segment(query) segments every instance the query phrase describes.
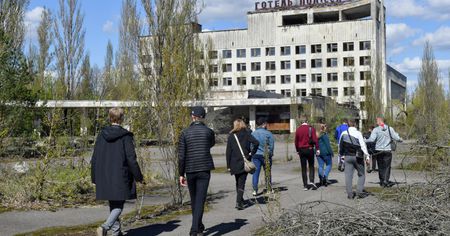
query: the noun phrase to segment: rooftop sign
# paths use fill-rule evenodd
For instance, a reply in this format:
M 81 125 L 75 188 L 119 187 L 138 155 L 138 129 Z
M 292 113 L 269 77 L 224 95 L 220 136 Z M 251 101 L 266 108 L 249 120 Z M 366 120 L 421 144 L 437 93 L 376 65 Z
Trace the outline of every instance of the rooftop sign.
M 255 11 L 262 10 L 274 9 L 281 8 L 285 8 L 294 6 L 305 7 L 324 4 L 335 3 L 340 3 L 349 1 L 351 0 L 267 0 L 265 1 L 259 1 L 255 2 Z

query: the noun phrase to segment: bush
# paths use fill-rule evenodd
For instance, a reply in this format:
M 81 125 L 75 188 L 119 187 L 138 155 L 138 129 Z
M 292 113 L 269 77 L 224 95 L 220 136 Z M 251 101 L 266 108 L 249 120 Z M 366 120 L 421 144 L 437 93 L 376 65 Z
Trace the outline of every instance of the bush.
M 84 163 L 79 163 L 75 165 L 68 165 L 59 163 L 54 163 L 50 166 L 41 190 L 39 185 L 40 181 L 39 177 L 40 171 L 36 166 L 32 167 L 26 174 L 19 174 L 8 170 L 1 173 L 4 180 L 0 182 L 0 202 L 4 207 L 12 209 L 51 209 L 57 207 L 64 207 L 82 204 L 95 204 L 94 189 L 90 179 L 90 168 Z

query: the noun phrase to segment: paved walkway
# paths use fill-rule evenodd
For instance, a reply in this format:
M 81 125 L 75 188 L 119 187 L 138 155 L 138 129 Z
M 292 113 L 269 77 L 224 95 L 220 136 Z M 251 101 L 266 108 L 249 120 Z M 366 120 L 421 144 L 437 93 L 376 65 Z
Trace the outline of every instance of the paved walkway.
M 226 174 L 214 174 L 211 181 L 210 190 L 218 199 L 214 201 L 212 210 L 208 212 L 204 215 L 204 223 L 206 227 L 206 235 L 251 235 L 264 224 L 263 219 L 264 216 L 268 217 L 270 216 L 267 212 L 267 207 L 264 203 L 263 196 L 259 196 L 256 200 L 260 202 L 249 207 L 243 211 L 239 211 L 234 208 L 235 202 L 234 177 Z M 291 209 L 300 203 L 318 200 L 323 200 L 351 205 L 352 206 L 363 203 L 376 201 L 375 197 L 371 196 L 361 200 L 347 200 L 344 188 L 344 174 L 335 170 L 332 174 L 331 179 L 338 182 L 327 187 L 322 187 L 315 191 L 304 191 L 301 182 L 301 178 L 297 167 L 299 163 L 292 161 L 288 163 L 274 165 L 273 176 L 275 187 L 280 190 L 281 206 L 286 209 Z M 128 236 L 169 235 L 188 235 L 190 227 L 191 219 L 190 214 L 164 224 L 157 224 L 128 230 Z M 377 187 L 377 173 L 367 174 L 366 187 Z M 407 172 L 408 183 L 424 181 L 424 177 L 417 173 Z M 251 194 L 251 175 L 247 179 L 245 198 L 255 201 Z M 394 170 L 392 175 L 400 182 L 404 182 L 404 174 L 402 171 Z
M 206 235 L 250 235 L 263 225 L 263 217 L 271 216 L 267 213 L 267 207 L 262 196 L 255 198 L 251 196 L 251 174 L 247 179 L 246 191 L 244 197 L 258 203 L 251 206 L 242 211 L 238 211 L 234 208 L 235 204 L 235 187 L 234 177 L 224 173 L 213 173 L 209 193 L 213 195 L 212 209 L 204 215 L 204 223 L 206 227 Z M 351 205 L 376 201 L 375 197 L 371 197 L 361 200 L 348 200 L 344 191 L 344 174 L 333 169 L 330 179 L 337 182 L 326 188 L 322 187 L 315 191 L 303 191 L 301 181 L 298 157 L 293 154 L 291 149 L 287 152 L 295 158 L 289 162 L 283 162 L 287 150 L 282 145 L 278 145 L 277 153 L 281 153 L 273 168 L 273 180 L 278 191 L 282 208 L 291 209 L 299 203 L 317 200 L 324 200 Z M 36 230 L 44 227 L 82 225 L 104 220 L 109 210 L 106 206 L 92 208 L 64 209 L 54 212 L 39 212 L 35 211 L 21 212 L 9 212 L 0 214 L 0 236 L 12 235 Z M 155 224 L 133 229 L 127 229 L 129 236 L 172 235 L 188 235 L 191 222 L 191 215 L 185 215 L 164 224 Z M 393 169 L 392 180 L 411 183 L 425 181 L 423 174 L 415 172 L 405 172 Z M 367 174 L 366 187 L 377 187 L 378 173 Z M 168 200 L 160 197 L 146 196 L 145 205 L 158 204 Z M 217 167 L 225 166 L 224 157 L 216 156 L 215 161 Z M 224 146 L 217 146 L 213 153 L 223 153 Z M 128 212 L 134 209 L 134 203 L 129 203 L 124 210 Z

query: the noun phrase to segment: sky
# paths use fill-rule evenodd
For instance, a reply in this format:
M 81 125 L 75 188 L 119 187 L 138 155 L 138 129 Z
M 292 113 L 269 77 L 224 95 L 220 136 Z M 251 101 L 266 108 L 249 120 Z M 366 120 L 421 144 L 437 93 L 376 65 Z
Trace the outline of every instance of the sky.
M 418 73 L 420 69 L 424 42 L 429 41 L 433 47 L 436 58 L 441 71 L 441 76 L 448 89 L 448 79 L 450 68 L 450 0 L 385 0 L 387 23 L 387 63 L 397 69 L 408 77 L 408 91 L 413 91 L 417 84 Z M 91 63 L 103 67 L 107 41 L 111 41 L 115 51 L 118 46 L 118 27 L 120 20 L 121 0 L 80 0 L 82 12 L 85 14 L 84 25 L 86 32 L 85 47 L 91 58 Z M 217 30 L 241 28 L 247 28 L 246 13 L 254 9 L 255 0 L 203 0 L 198 22 L 203 25 L 203 30 Z M 36 32 L 44 7 L 51 10 L 54 15 L 56 15 L 59 0 L 31 0 L 25 16 L 25 22 L 27 26 L 27 38 L 29 42 L 36 42 Z

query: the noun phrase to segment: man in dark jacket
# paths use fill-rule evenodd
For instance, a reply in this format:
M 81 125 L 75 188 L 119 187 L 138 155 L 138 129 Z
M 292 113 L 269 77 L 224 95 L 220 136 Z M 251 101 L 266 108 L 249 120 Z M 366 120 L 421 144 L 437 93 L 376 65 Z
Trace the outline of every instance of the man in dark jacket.
M 91 161 L 91 178 L 96 187 L 96 200 L 108 200 L 110 208 L 110 215 L 104 224 L 97 228 L 97 236 L 105 236 L 110 229 L 113 235 L 121 235 L 121 227 L 119 217 L 122 212 L 125 200 L 136 199 L 136 188 L 135 181 L 143 183 L 143 176 L 136 160 L 136 156 L 133 138 L 133 134 L 120 126 L 123 121 L 124 113 L 122 108 L 113 108 L 109 110 L 109 117 L 111 125 L 104 128 L 98 136 L 95 145 L 93 155 Z
M 205 228 L 202 222 L 203 213 L 211 174 L 210 171 L 215 168 L 210 150 L 215 144 L 215 135 L 213 131 L 205 125 L 202 121 L 206 113 L 203 107 L 193 107 L 191 114 L 192 122 L 190 126 L 183 131 L 180 136 L 178 149 L 179 151 L 179 177 L 180 185 L 188 187 L 191 200 L 192 218 L 192 225 L 190 231 L 190 235 L 202 235 Z
M 302 116 L 301 119 L 302 124 L 297 128 L 295 136 L 295 146 L 298 153 L 300 157 L 301 165 L 302 178 L 305 192 L 311 188 L 316 191 L 317 187 L 314 182 L 314 174 L 315 176 L 314 163 L 315 160 L 314 155 L 315 154 L 314 147 L 316 151 L 316 155 L 320 155 L 320 151 L 316 131 L 313 127 L 308 124 L 306 116 Z M 307 169 L 309 169 L 309 184 L 308 182 Z

